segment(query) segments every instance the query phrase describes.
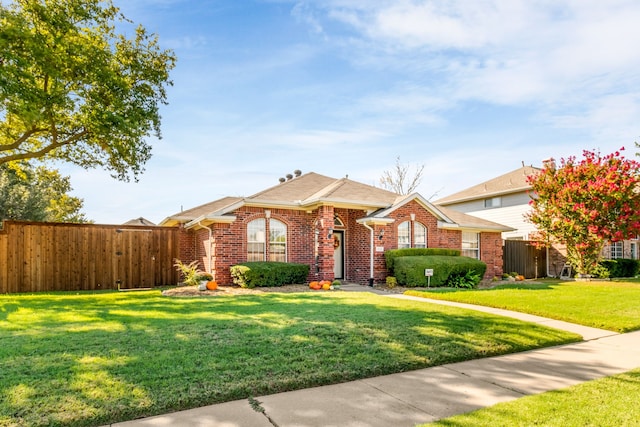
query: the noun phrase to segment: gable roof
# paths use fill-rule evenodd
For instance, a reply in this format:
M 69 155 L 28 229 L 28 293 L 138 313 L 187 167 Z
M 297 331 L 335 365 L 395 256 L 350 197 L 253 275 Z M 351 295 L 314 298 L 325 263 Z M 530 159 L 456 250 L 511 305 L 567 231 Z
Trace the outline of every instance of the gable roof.
M 155 224 L 151 221 L 143 217 L 139 217 L 139 218 L 132 219 L 122 224 L 123 225 L 128 225 L 126 226 L 132 225 L 151 226 L 155 226 Z
M 336 203 L 345 203 L 349 205 L 359 204 L 371 207 L 381 207 L 393 202 L 397 198 L 398 194 L 382 189 L 354 181 L 347 178 L 335 179 L 311 172 L 255 194 L 245 199 L 250 204 L 258 203 L 263 204 L 273 203 L 290 205 L 302 208 L 315 207 L 320 204 L 331 202 Z
M 527 182 L 527 176 L 534 174 L 542 170 L 532 166 L 524 166 L 515 170 L 448 196 L 438 200 L 434 203 L 444 206 L 479 199 L 483 199 L 508 194 L 520 192 L 524 192 L 532 188 Z
M 360 209 L 370 213 L 357 221 L 361 223 L 388 223 L 394 221 L 387 216 L 410 201 L 415 200 L 432 213 L 439 220 L 439 226 L 454 228 L 473 226 L 472 228 L 490 231 L 510 231 L 511 229 L 499 224 L 446 210 L 429 202 L 417 193 L 404 196 L 399 194 L 345 178 L 337 179 L 311 172 L 266 189 L 248 197 L 227 197 L 171 215 L 159 224 L 165 226 L 174 226 L 182 222 L 188 228 L 201 226 L 215 222 L 231 222 L 235 220 L 234 211 L 243 206 L 256 206 L 266 208 L 281 208 L 311 211 L 323 205 L 353 209 Z

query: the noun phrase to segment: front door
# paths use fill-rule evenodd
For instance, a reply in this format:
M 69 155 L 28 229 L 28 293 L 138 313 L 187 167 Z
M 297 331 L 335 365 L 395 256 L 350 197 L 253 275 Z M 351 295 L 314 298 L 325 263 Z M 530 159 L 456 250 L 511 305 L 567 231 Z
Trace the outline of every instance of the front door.
M 344 279 L 344 231 L 333 231 L 334 247 L 334 278 L 339 279 Z

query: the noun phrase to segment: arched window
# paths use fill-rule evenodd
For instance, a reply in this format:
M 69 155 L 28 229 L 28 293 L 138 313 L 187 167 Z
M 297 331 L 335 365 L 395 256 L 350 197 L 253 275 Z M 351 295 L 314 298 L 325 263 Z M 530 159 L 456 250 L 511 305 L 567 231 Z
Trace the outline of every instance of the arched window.
M 273 219 L 269 219 L 268 223 L 264 218 L 259 218 L 252 221 L 247 224 L 247 261 L 263 261 L 267 260 L 272 261 L 286 262 L 287 227 L 283 222 Z M 267 232 L 269 237 L 268 248 L 266 240 Z
M 414 239 L 413 240 L 413 247 L 418 248 L 427 248 L 427 228 L 422 224 L 418 222 L 414 222 L 413 227 L 414 227 L 413 234 Z
M 265 218 L 259 218 L 248 223 L 247 228 L 247 261 L 265 261 L 265 234 L 266 236 L 265 222 Z
M 274 219 L 270 219 L 269 224 L 269 260 L 271 261 L 286 262 L 287 226 L 280 221 Z
M 398 249 L 407 248 L 411 248 L 411 229 L 409 221 L 405 221 L 398 225 L 398 234 L 397 232 L 398 240 Z
M 413 226 L 411 221 L 406 221 L 398 224 L 398 248 L 427 248 L 427 228 L 422 224 L 418 222 L 413 222 Z

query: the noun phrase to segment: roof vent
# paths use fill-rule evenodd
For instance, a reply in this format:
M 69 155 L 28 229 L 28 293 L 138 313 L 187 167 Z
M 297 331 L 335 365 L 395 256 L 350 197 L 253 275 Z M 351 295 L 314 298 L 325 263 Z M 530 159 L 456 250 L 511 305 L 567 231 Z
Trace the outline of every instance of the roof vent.
M 286 180 L 285 178 L 281 177 L 280 176 L 279 181 L 280 183 L 284 183 Z
M 295 177 L 297 177 L 301 176 L 302 172 L 302 171 L 298 169 L 297 168 L 294 172 Z
M 288 181 L 292 179 L 293 179 L 293 175 L 292 174 L 288 174 L 286 175 L 287 181 Z

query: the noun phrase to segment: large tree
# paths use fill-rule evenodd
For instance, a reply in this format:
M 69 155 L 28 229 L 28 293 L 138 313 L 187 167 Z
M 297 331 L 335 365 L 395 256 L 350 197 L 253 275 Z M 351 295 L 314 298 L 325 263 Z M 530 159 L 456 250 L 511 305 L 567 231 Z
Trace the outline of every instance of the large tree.
M 148 33 L 141 25 L 134 29 L 130 38 L 116 30 L 116 25 L 126 28 L 130 23 L 109 0 L 13 0 L 0 3 L 0 164 L 27 159 L 61 159 L 87 168 L 102 167 L 110 171 L 113 177 L 122 180 L 136 179 L 151 154 L 151 147 L 144 139 L 153 135 L 160 137 L 160 106 L 166 103 L 166 86 L 171 84 L 169 73 L 176 59 L 171 51 L 160 49 L 156 36 Z
M 640 163 L 624 158 L 620 151 L 605 156 L 595 151 L 584 151 L 581 161 L 573 156 L 562 160 L 559 168 L 549 161 L 540 172 L 527 178 L 532 187 L 531 211 L 527 218 L 540 229 L 542 240 L 549 242 L 557 242 L 566 245 L 568 261 L 578 274 L 593 274 L 597 272 L 600 255 L 605 244 L 630 238 L 640 234 L 640 197 L 638 193 L 640 181 Z
M 8 219 L 34 221 L 63 222 L 89 222 L 81 210 L 83 206 L 83 200 L 68 194 L 72 189 L 69 177 L 64 177 L 56 170 L 50 170 L 43 166 L 35 167 L 25 162 L 13 162 L 0 165 L 0 221 Z

